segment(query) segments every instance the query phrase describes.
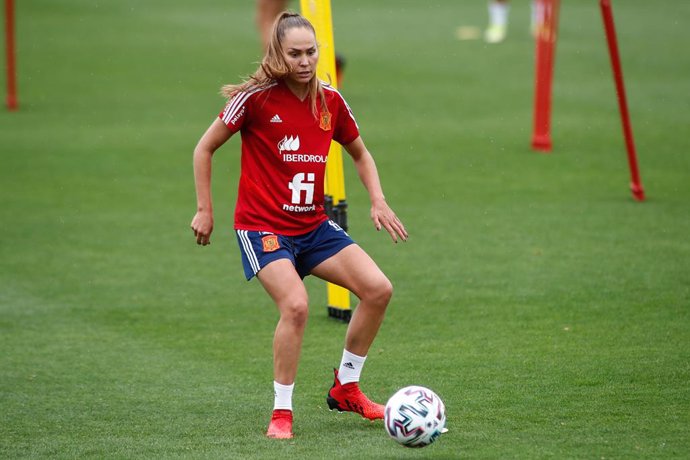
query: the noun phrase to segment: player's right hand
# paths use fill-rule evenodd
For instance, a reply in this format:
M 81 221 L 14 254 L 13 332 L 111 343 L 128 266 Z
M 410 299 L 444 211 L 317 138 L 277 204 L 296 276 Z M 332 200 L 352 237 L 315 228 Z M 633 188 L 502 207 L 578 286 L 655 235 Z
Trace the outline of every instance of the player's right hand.
M 210 237 L 213 230 L 213 216 L 210 212 L 198 211 L 191 222 L 191 226 L 198 245 L 204 246 L 210 244 Z

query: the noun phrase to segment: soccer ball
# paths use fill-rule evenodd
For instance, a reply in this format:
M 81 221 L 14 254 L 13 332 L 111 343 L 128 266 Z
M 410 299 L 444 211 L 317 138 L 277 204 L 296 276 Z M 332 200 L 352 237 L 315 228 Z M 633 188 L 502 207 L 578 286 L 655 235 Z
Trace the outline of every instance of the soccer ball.
M 432 443 L 444 432 L 445 422 L 445 407 L 438 395 L 428 388 L 417 386 L 408 386 L 397 391 L 388 401 L 385 407 L 384 420 L 386 430 L 390 437 L 406 447 L 424 447 Z

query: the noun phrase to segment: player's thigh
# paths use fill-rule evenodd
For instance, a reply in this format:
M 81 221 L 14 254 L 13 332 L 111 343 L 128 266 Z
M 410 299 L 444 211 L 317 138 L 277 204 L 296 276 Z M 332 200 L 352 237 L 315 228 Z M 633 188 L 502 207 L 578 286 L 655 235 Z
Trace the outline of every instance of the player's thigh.
M 369 255 L 357 244 L 351 244 L 312 269 L 312 274 L 324 280 L 348 289 L 361 299 L 368 293 L 375 292 L 388 291 L 392 289 L 388 279 Z
M 289 259 L 282 258 L 271 262 L 264 267 L 257 273 L 257 277 L 266 291 L 280 309 L 285 307 L 294 308 L 306 308 L 308 301 L 308 295 L 304 284 L 293 264 Z

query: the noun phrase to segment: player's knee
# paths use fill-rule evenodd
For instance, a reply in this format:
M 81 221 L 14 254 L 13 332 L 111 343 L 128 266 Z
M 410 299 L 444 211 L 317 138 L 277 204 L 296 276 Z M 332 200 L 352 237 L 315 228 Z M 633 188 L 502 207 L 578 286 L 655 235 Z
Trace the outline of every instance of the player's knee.
M 282 304 L 280 309 L 282 318 L 288 321 L 297 327 L 303 327 L 306 323 L 308 316 L 308 300 L 305 298 L 294 298 L 286 301 Z
M 393 285 L 385 276 L 380 279 L 367 290 L 367 297 L 369 301 L 380 308 L 385 309 L 392 298 L 393 292 Z

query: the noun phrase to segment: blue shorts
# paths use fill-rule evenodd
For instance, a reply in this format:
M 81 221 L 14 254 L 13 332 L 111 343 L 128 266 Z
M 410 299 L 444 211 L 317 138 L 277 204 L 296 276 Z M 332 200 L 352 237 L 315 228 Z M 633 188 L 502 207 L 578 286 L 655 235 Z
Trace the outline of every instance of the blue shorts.
M 271 262 L 280 259 L 289 259 L 295 267 L 300 277 L 304 278 L 309 275 L 312 269 L 354 242 L 346 232 L 332 220 L 326 220 L 314 230 L 306 234 L 295 236 L 285 236 L 268 232 L 236 230 L 245 274 L 248 281 L 253 277 L 264 267 Z

